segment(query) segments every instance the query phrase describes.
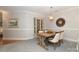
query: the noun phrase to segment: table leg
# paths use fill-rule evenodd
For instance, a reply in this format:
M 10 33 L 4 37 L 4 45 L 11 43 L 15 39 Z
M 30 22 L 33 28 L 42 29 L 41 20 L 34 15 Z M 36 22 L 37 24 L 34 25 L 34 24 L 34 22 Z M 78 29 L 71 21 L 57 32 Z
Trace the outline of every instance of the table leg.
M 40 37 L 39 40 L 39 45 L 44 48 L 47 49 L 48 49 L 44 41 L 46 39 L 44 37 Z
M 46 39 L 42 37 L 42 42 L 41 40 L 42 46 L 42 47 L 46 49 L 47 50 L 48 50 L 47 46 L 44 41 Z

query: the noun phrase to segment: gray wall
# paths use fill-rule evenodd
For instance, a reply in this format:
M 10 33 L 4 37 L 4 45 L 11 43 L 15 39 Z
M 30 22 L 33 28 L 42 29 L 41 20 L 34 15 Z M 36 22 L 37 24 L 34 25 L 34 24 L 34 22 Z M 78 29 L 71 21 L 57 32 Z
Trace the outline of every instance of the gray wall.
M 45 28 L 49 28 L 50 30 L 50 28 L 54 30 L 63 30 L 64 28 L 65 32 L 65 36 L 64 34 L 65 39 L 72 40 L 77 40 L 79 37 L 79 8 L 69 8 L 71 9 L 62 10 L 58 12 L 53 13 L 54 19 L 52 22 L 47 19 L 46 19 L 45 23 L 46 22 Z M 61 17 L 64 18 L 66 22 L 65 26 L 61 27 L 60 28 L 56 26 L 56 20 Z
M 3 35 L 4 33 L 4 39 L 9 40 L 14 40 L 12 39 L 17 40 L 22 40 L 33 39 L 34 37 L 34 17 L 43 17 L 43 15 L 33 12 L 32 12 L 25 10 L 16 10 L 16 9 L 12 11 L 11 10 L 5 11 L 7 10 L 2 11 L 3 13 L 3 20 L 4 24 L 3 22 L 4 27 L 3 25 L 4 30 Z M 8 23 L 10 19 L 9 18 L 9 17 L 13 17 L 18 18 L 18 26 L 20 27 L 16 28 L 9 28 L 9 23 Z

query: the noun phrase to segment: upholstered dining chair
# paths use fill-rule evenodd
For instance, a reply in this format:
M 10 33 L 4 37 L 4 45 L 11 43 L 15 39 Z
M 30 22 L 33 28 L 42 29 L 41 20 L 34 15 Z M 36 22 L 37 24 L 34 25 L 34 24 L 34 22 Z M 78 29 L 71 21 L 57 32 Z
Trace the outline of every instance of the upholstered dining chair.
M 59 38 L 60 43 L 63 43 L 64 35 L 64 31 L 61 31 L 60 34 L 60 40 Z
M 61 33 L 56 33 L 54 38 L 49 38 L 48 42 L 49 41 L 52 45 L 53 43 L 54 49 L 55 51 L 56 49 L 56 47 L 59 46 L 60 34 Z

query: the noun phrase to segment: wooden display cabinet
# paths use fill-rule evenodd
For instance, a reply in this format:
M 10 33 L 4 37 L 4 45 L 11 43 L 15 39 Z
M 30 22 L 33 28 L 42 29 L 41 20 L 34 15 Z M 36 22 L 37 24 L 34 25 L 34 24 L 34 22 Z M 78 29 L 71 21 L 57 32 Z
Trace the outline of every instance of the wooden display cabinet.
M 3 23 L 2 16 L 2 12 L 0 12 L 0 44 L 1 44 L 3 37 Z

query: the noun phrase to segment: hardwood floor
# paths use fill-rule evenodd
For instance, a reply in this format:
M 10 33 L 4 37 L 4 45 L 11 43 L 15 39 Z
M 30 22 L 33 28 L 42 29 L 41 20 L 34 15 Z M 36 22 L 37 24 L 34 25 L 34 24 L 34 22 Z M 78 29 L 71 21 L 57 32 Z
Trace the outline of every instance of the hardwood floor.
M 11 44 L 19 41 L 23 41 L 21 40 L 1 40 L 0 38 L 0 45 L 1 45 Z

